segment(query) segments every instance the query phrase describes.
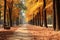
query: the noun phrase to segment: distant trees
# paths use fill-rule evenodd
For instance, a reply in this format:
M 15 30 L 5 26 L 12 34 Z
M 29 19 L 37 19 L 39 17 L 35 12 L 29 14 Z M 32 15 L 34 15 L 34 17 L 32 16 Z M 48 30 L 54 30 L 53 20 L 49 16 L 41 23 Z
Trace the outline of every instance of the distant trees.
M 24 1 L 25 3 L 25 0 L 21 0 L 19 3 L 15 4 L 17 8 L 21 9 L 19 11 L 19 18 L 16 18 L 19 20 L 20 24 L 24 24 L 26 20 L 25 19 L 25 15 L 26 7 Z
M 21 11 L 21 8 L 22 10 L 26 10 L 27 9 L 26 16 L 27 17 L 26 19 L 28 23 L 31 20 L 35 21 L 35 19 L 34 18 L 36 15 L 41 15 L 41 14 L 44 14 L 42 15 L 43 17 L 42 20 L 44 20 L 44 26 L 47 27 L 47 14 L 46 14 L 46 10 L 45 7 L 46 7 L 46 0 L 43 0 L 43 2 L 40 2 L 41 0 L 39 1 L 38 0 L 34 0 L 32 1 L 32 0 L 29 0 L 26 2 L 26 7 L 21 2 L 20 3 L 18 3 L 15 6 L 13 6 L 13 1 L 10 2 L 8 6 L 9 6 L 8 9 L 9 10 L 9 22 L 10 22 L 10 26 L 12 26 L 12 20 L 15 20 L 16 21 L 16 19 L 19 17 L 19 13 Z M 53 13 L 53 28 L 56 29 L 60 30 L 60 25 L 59 24 L 60 24 L 60 18 L 59 18 L 60 17 L 60 5 L 59 5 L 60 4 L 60 1 L 59 0 L 53 0 L 53 11 L 55 12 Z M 4 27 L 6 25 L 6 11 L 7 11 L 7 7 L 6 7 L 7 1 L 6 0 L 4 0 Z M 43 13 L 40 13 L 40 10 L 39 10 L 40 8 L 39 7 L 41 7 L 43 5 L 43 9 L 42 9 L 43 10 Z M 38 23 L 41 22 L 41 19 L 39 19 L 39 18 L 41 18 L 41 17 L 38 18 Z M 39 12 L 40 14 L 38 14 Z M 31 5 L 31 4 L 33 4 Z M 28 7 L 26 8 L 26 7 Z M 14 8 L 16 8 L 14 9 Z M 34 24 L 34 22 L 33 23 Z M 41 23 L 40 24 L 41 25 Z M 16 6 L 16 7 L 15 7 Z M 0 12 L 1 13 L 1 12 Z M 19 20 L 19 19 L 18 20 Z

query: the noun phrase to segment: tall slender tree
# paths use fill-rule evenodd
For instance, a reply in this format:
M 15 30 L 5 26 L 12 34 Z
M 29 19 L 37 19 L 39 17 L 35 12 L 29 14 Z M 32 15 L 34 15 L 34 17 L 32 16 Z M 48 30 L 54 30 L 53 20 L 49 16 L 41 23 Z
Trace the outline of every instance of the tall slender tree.
M 56 17 L 56 29 L 59 30 L 60 30 L 60 0 L 55 0 L 56 4 L 56 12 L 57 10 Z
M 7 5 L 6 6 L 7 1 L 5 0 L 4 1 L 4 29 L 10 29 L 10 28 L 7 24 L 7 16 L 6 18 L 7 14 L 6 16 Z
M 6 24 L 6 0 L 4 0 L 4 28 Z
M 1 23 L 1 9 L 0 11 L 0 25 Z
M 54 12 L 53 17 L 54 15 L 53 21 L 53 25 L 54 29 L 59 30 L 60 30 L 60 17 L 59 19 L 60 15 L 60 0 L 53 0 L 53 8 Z
M 42 9 L 41 20 L 41 25 L 43 28 L 43 7 Z
M 40 14 L 39 19 L 39 25 L 42 26 L 41 19 L 42 15 L 41 17 L 40 8 L 39 6 L 39 16 Z
M 1 10 L 0 11 L 0 25 L 1 23 Z M 0 6 L 0 10 L 2 7 L 0 4 Z
M 43 20 L 44 20 L 44 26 L 47 27 L 47 18 L 46 17 L 48 16 L 46 15 L 46 9 L 45 8 L 46 7 L 46 0 L 43 0 Z M 45 9 L 45 10 L 44 9 Z
M 53 27 L 55 31 L 56 29 L 56 4 L 55 0 L 53 0 Z
M 10 5 L 9 9 L 9 13 L 10 23 L 10 27 L 12 27 L 12 12 L 13 4 L 13 0 L 12 0 L 10 4 L 8 5 Z

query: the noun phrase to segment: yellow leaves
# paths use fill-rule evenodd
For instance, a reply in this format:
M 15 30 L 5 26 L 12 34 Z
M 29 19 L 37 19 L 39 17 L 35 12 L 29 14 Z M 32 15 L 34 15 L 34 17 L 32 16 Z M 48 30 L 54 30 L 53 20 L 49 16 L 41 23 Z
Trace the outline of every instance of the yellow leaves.
M 33 16 L 34 18 L 37 13 L 38 11 L 38 8 L 43 6 L 43 0 L 37 0 L 39 1 L 35 0 L 26 0 L 26 8 L 27 6 L 26 15 L 26 22 L 27 22 L 33 19 Z M 34 17 L 33 15 L 34 13 Z
M 51 2 L 50 4 L 45 7 L 45 9 L 46 9 L 48 14 L 51 15 L 52 15 L 53 11 L 53 3 Z
M 28 22 L 33 19 L 34 15 L 33 17 L 33 13 L 35 16 L 37 13 L 38 10 L 39 12 L 38 8 L 40 7 L 40 12 L 42 16 L 42 12 L 44 12 L 42 10 L 46 10 L 47 14 L 50 14 L 51 15 L 53 11 L 53 4 L 52 0 L 46 0 L 46 7 L 43 9 L 43 4 L 44 6 L 43 1 L 44 0 L 37 0 L 39 1 L 33 0 L 26 0 L 26 5 L 27 9 L 26 14 L 26 21 Z
M 43 0 L 37 0 L 39 1 L 35 0 L 25 0 L 25 4 L 27 8 L 26 13 L 26 20 L 27 22 L 33 19 L 33 17 L 35 17 L 35 16 L 39 10 L 38 9 L 40 6 L 40 11 L 42 15 L 43 2 Z M 44 10 L 48 10 L 47 11 L 48 14 L 52 14 L 52 8 L 53 4 L 52 0 L 46 0 L 46 6 Z M 20 9 L 14 6 L 13 8 L 12 15 L 13 19 L 15 20 L 19 15 L 18 14 L 20 11 Z M 13 0 L 13 1 L 14 5 L 16 2 L 16 4 L 20 2 L 20 0 Z M 3 6 L 4 6 L 4 1 L 1 0 L 0 4 Z M 7 0 L 7 2 L 11 2 L 12 0 Z M 4 8 L 1 8 L 1 10 L 4 10 Z M 6 4 L 10 6 L 8 3 Z M 34 16 L 33 15 L 34 13 Z
M 28 11 L 27 9 L 26 16 L 26 20 L 27 22 L 31 20 L 33 17 L 32 18 L 33 14 L 35 14 L 33 15 L 38 14 L 34 12 L 37 12 L 37 9 L 42 6 L 43 2 L 36 2 L 38 3 L 34 3 L 36 4 L 32 6 L 32 9 L 31 7 Z
M 41 6 L 42 6 L 43 3 L 41 2 L 42 3 L 37 2 L 35 5 L 34 4 L 30 10 L 27 10 L 27 15 L 29 12 L 29 16 L 30 15 L 37 9 Z
M 30 0 L 26 1 L 26 6 L 29 11 L 30 7 L 31 9 L 34 4 L 35 6 L 36 0 Z
M 35 17 L 36 13 L 37 15 L 38 10 L 39 9 L 35 10 L 33 13 L 35 14 L 28 15 L 30 14 L 26 14 L 26 22 L 31 21 L 29 20 L 33 19 L 33 17 Z M 34 15 L 34 16 L 33 16 L 33 15 Z
M 52 6 L 54 4 L 52 2 L 46 6 L 45 9 L 46 9 Z
M 16 2 L 16 4 L 20 2 L 20 0 L 13 0 L 15 5 Z
M 4 1 L 0 0 L 0 6 L 2 6 L 0 9 L 1 11 L 4 10 Z
M 4 6 L 4 1 L 0 1 L 0 5 L 3 6 Z
M 46 10 L 46 11 L 48 15 L 52 15 L 53 11 L 53 0 L 46 0 L 46 6 L 44 10 Z
M 44 10 L 46 10 L 48 14 L 50 14 L 51 16 L 53 9 L 52 11 L 53 7 L 53 3 L 51 2 L 50 4 L 46 5 L 46 6 Z

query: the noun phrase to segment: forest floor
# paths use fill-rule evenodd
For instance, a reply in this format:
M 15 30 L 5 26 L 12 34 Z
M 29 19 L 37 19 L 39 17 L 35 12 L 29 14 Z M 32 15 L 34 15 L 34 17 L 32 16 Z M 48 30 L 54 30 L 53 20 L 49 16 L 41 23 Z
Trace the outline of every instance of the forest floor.
M 17 26 L 13 27 L 12 26 L 10 30 L 5 30 L 7 29 L 0 28 L 0 40 L 60 40 L 60 31 L 54 31 L 53 28 L 49 28 L 37 26 L 33 25 L 25 24 L 19 27 Z

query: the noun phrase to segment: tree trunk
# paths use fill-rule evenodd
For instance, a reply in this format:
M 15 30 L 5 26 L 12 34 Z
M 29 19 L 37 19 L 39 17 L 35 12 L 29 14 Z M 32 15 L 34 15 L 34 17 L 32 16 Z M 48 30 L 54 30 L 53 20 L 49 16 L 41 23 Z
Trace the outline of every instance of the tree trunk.
M 37 20 L 38 26 L 41 26 L 41 17 L 40 10 L 40 6 L 38 10 L 39 12 L 37 14 L 37 19 L 38 21 Z
M 12 23 L 11 14 L 11 9 L 9 7 L 9 13 L 10 23 L 10 27 L 12 27 Z
M 6 24 L 6 0 L 4 0 L 4 27 Z
M 41 25 L 43 28 L 43 9 L 42 9 L 41 20 Z
M 43 0 L 44 1 L 44 4 L 43 4 L 43 20 L 44 20 L 44 26 L 47 27 L 47 18 L 46 17 L 47 15 L 46 15 L 46 10 L 45 7 L 46 7 L 46 3 L 45 0 Z M 44 10 L 45 9 L 45 10 Z
M 56 7 L 55 0 L 53 0 L 53 27 L 55 31 L 56 29 Z
M 4 0 L 4 29 L 10 29 L 10 28 L 7 24 L 6 13 L 6 0 Z
M 13 0 L 10 4 L 9 13 L 10 22 L 10 26 L 11 28 L 13 24 L 12 21 L 12 12 L 13 4 Z
M 56 26 L 57 30 L 60 30 L 60 0 L 55 0 L 56 4 L 57 11 L 56 15 L 56 19 L 57 27 Z
M 0 11 L 0 25 L 1 23 L 1 9 Z
M 39 23 L 41 27 L 43 26 L 42 23 L 42 17 L 40 11 L 40 7 L 39 10 L 39 16 L 40 14 L 39 19 Z

